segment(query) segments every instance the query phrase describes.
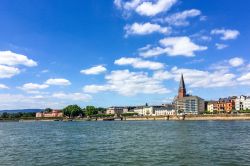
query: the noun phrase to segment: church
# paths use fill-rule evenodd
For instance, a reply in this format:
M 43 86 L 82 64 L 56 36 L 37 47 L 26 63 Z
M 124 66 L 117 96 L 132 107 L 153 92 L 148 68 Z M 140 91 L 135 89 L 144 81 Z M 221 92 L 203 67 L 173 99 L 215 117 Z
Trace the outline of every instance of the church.
M 175 98 L 174 101 L 174 106 L 177 113 L 178 114 L 200 114 L 204 112 L 205 108 L 205 106 L 204 99 L 201 98 L 197 96 L 194 96 L 187 94 L 184 79 L 183 75 L 182 73 L 179 85 L 178 94 Z

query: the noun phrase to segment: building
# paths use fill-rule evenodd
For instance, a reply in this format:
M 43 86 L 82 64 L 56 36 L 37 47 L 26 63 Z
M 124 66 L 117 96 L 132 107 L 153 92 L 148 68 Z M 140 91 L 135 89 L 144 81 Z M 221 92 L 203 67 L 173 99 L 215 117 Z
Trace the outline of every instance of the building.
M 181 75 L 181 77 L 178 92 L 178 96 L 175 97 L 174 101 L 175 109 L 178 115 L 179 114 L 183 114 L 181 113 L 188 114 L 199 114 L 204 112 L 205 108 L 205 104 L 203 99 L 197 96 L 193 96 L 186 94 L 186 89 L 183 75 Z
M 234 109 L 235 111 L 235 103 L 236 97 L 229 97 L 227 98 L 220 98 L 218 102 L 217 103 L 217 109 L 219 110 L 216 110 L 220 113 L 231 113 Z
M 123 113 L 124 107 L 113 107 L 115 106 L 107 108 L 106 113 L 107 114 L 121 115 Z
M 208 101 L 206 105 L 206 110 L 211 113 L 216 113 L 218 111 L 217 102 L 218 101 Z
M 250 109 L 250 96 L 246 97 L 248 96 L 244 96 L 242 95 L 238 97 L 237 97 L 235 101 L 235 109 L 238 111 L 246 110 Z
M 130 106 L 128 107 L 124 107 L 115 106 L 107 108 L 106 113 L 107 114 L 111 114 L 118 115 L 118 116 L 124 113 L 127 113 L 132 111 L 135 107 Z
M 60 110 L 52 110 L 52 112 L 40 112 L 36 113 L 36 118 L 50 118 L 63 117 L 63 112 Z
M 157 106 L 149 106 L 145 105 L 147 106 L 139 106 L 133 109 L 135 110 L 132 110 L 136 113 L 138 113 L 138 115 L 143 116 L 159 116 L 174 115 L 175 113 L 175 109 L 174 111 L 173 107 Z

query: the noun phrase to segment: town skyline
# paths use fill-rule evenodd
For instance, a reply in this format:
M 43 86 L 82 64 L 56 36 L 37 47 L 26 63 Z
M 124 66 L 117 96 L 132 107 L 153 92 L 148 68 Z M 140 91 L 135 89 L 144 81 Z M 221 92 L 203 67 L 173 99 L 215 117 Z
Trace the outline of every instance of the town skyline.
M 3 24 L 0 28 L 0 109 L 48 108 L 62 108 L 70 104 L 77 104 L 81 106 L 92 105 L 106 107 L 112 106 L 141 105 L 147 103 L 153 104 L 171 103 L 177 94 L 180 77 L 183 73 L 185 80 L 187 93 L 196 95 L 206 100 L 216 100 L 230 96 L 250 95 L 250 64 L 248 43 L 250 36 L 248 20 L 250 16 L 248 9 L 250 2 L 239 3 L 235 6 L 235 2 L 221 1 L 216 5 L 212 2 L 207 0 L 202 2 L 192 1 L 188 2 L 181 0 L 164 0 L 150 1 L 133 0 L 129 1 L 119 0 L 101 2 L 96 0 L 85 2 L 77 1 L 73 3 L 52 1 L 34 2 L 30 0 L 14 4 L 7 0 L 3 0 L 0 10 Z

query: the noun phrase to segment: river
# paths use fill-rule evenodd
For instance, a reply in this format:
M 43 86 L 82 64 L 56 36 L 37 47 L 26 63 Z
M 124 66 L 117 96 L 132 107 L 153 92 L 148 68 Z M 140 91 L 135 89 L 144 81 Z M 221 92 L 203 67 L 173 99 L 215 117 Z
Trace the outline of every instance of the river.
M 0 165 L 7 166 L 19 165 L 17 166 L 54 165 L 86 165 L 90 166 L 103 165 L 112 166 L 122 165 L 127 166 L 131 165 L 148 166 L 164 165 L 177 166 L 181 165 L 200 166 L 224 165 L 233 166 L 238 166 L 250 165 L 250 121 L 110 121 L 106 122 L 100 121 L 95 122 L 0 122 Z

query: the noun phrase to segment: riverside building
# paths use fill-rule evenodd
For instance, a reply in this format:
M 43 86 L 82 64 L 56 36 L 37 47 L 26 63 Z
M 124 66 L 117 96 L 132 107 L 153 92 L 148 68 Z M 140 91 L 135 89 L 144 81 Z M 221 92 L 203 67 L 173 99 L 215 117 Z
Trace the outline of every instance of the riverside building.
M 132 110 L 136 107 L 130 107 L 132 106 L 126 107 L 112 106 L 114 107 L 111 107 L 107 108 L 106 113 L 107 114 L 112 114 L 120 116 L 120 115 L 124 113 L 128 113 L 132 111 L 130 110 Z
M 236 97 L 232 96 L 234 97 L 222 98 L 221 97 L 217 103 L 217 109 L 219 110 L 216 110 L 220 113 L 231 113 L 234 109 L 235 111 L 235 103 Z
M 36 113 L 36 118 L 52 118 L 63 117 L 63 112 L 60 110 L 54 110 L 51 112 L 40 112 Z
M 216 113 L 218 110 L 217 101 L 208 101 L 207 106 L 207 111 L 211 113 Z
M 250 109 L 250 96 L 246 97 L 248 96 L 242 96 L 244 95 L 237 97 L 235 101 L 235 108 L 238 112 L 239 111 Z
M 181 75 L 181 77 L 178 92 L 178 96 L 175 97 L 174 102 L 175 109 L 178 115 L 179 114 L 199 114 L 204 112 L 205 108 L 205 106 L 204 99 L 201 98 L 197 96 L 188 95 L 186 92 L 186 89 L 183 75 Z
M 132 110 L 136 113 L 138 113 L 138 115 L 143 116 L 159 116 L 174 115 L 175 113 L 175 109 L 174 111 L 173 107 L 159 106 L 149 106 L 145 105 L 147 106 L 139 106 L 133 109 L 135 110 Z

